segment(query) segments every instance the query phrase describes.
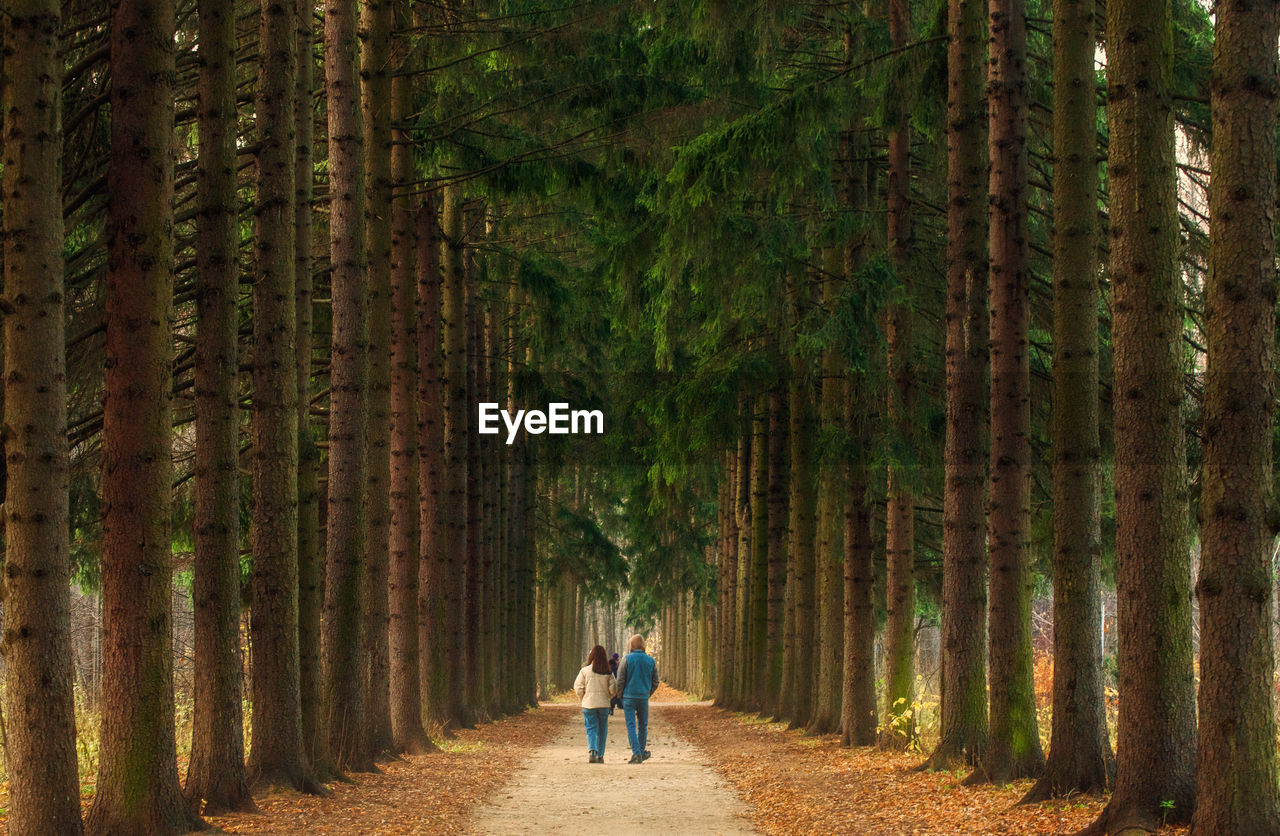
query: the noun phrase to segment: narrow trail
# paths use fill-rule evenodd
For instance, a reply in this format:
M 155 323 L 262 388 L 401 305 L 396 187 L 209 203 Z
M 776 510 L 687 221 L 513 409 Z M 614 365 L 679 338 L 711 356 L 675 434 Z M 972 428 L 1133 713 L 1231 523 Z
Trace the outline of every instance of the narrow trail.
M 712 769 L 704 752 L 677 733 L 667 718 L 673 713 L 695 711 L 706 703 L 652 702 L 648 737 L 652 759 L 641 765 L 631 765 L 624 716 L 619 708 L 610 719 L 604 765 L 588 764 L 581 710 L 574 704 L 543 704 L 546 711 L 564 714 L 563 729 L 531 755 L 488 805 L 475 809 L 469 821 L 471 832 L 485 836 L 504 836 L 508 834 L 577 834 L 597 832 L 615 834 L 691 833 L 726 836 L 758 833 L 746 819 L 747 807 Z

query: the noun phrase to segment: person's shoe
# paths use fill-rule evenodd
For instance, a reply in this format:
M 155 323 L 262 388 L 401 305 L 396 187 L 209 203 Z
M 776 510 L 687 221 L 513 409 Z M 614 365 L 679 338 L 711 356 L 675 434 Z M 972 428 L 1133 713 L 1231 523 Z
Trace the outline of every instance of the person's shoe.
M 596 756 L 595 761 L 596 764 L 604 764 L 604 758 L 602 754 Z
M 643 763 L 643 759 L 641 755 L 633 754 L 628 763 L 631 764 L 636 764 Z
M 589 750 L 589 759 L 588 763 L 592 764 L 596 763 L 597 756 L 594 750 Z
M 649 750 L 645 750 L 642 754 L 642 761 L 647 760 L 651 757 L 651 753 Z

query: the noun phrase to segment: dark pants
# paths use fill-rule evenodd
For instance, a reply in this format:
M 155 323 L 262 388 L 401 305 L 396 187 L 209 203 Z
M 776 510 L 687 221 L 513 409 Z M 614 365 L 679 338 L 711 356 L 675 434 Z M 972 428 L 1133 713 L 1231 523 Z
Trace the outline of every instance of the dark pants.
M 649 710 L 649 698 L 641 698 L 623 697 L 623 704 L 630 747 L 635 755 L 642 755 L 647 747 L 647 730 Z

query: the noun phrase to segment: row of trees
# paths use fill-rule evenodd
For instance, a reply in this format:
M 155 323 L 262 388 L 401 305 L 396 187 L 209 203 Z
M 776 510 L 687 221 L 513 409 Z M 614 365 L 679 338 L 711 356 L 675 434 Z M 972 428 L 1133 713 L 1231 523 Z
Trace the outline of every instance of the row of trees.
M 201 812 L 252 809 L 251 789 L 273 785 L 323 793 L 322 782 L 392 753 L 433 750 L 428 731 L 443 732 L 523 709 L 536 699 L 533 674 L 535 465 L 528 445 L 507 446 L 469 429 L 475 402 L 512 403 L 531 356 L 532 305 L 517 291 L 515 264 L 482 244 L 497 238 L 495 207 L 455 182 L 424 192 L 413 121 L 429 97 L 415 81 L 425 59 L 424 27 L 446 25 L 407 3 L 329 3 L 319 32 L 314 4 L 207 0 L 179 11 L 172 0 L 120 0 L 105 20 L 92 7 L 36 1 L 10 4 L 4 13 L 3 107 L 5 410 L 7 475 L 5 641 L 10 833 L 81 833 L 69 612 L 73 533 L 81 514 L 70 503 L 73 442 L 77 472 L 101 462 L 101 563 L 75 570 L 100 577 L 104 616 L 99 768 L 85 832 L 171 834 L 199 826 Z M 187 532 L 194 546 L 195 702 L 189 769 L 179 784 L 170 644 L 175 511 L 187 480 L 195 503 Z M 79 392 L 96 400 L 93 362 L 104 368 L 98 433 L 79 437 L 67 418 Z M 90 359 L 69 367 L 67 327 L 97 317 Z M 252 689 L 242 695 L 241 609 L 248 606 Z M 85 98 L 93 110 L 110 107 L 109 130 L 77 133 Z M 252 705 L 252 741 L 246 762 L 242 710 Z M 174 394 L 191 403 L 175 423 Z
M 724 410 L 714 608 L 704 609 L 718 666 L 712 692 L 727 707 L 759 711 L 815 732 L 841 731 L 846 744 L 902 748 L 914 739 L 913 642 L 922 584 L 940 607 L 942 636 L 941 737 L 926 765 L 945 770 L 969 764 L 974 782 L 1039 778 L 1027 801 L 1111 789 L 1112 800 L 1092 830 L 1101 834 L 1183 820 L 1210 832 L 1264 833 L 1278 829 L 1270 619 L 1275 275 L 1275 104 L 1279 20 L 1271 4 L 1216 4 L 1211 61 L 1189 80 L 1174 67 L 1174 32 L 1191 51 L 1209 23 L 1183 4 L 1110 1 L 1103 10 L 1088 0 L 1054 2 L 1050 34 L 1021 0 L 945 3 L 945 109 L 907 90 L 929 59 L 899 60 L 889 72 L 875 71 L 874 32 L 888 60 L 923 49 L 910 20 L 927 20 L 933 6 L 890 0 L 782 33 L 797 56 L 808 33 L 834 75 L 857 77 L 847 124 L 827 149 L 828 210 L 846 221 L 810 220 L 808 254 L 762 267 L 757 308 L 740 321 L 754 362 L 736 382 L 736 409 Z M 750 199 L 722 180 L 726 157 L 755 171 L 779 160 L 743 147 L 762 132 L 756 113 L 681 149 L 670 181 L 691 190 L 665 205 L 673 238 L 705 188 L 726 200 Z M 1031 601 L 1037 544 L 1051 552 L 1054 612 L 1053 718 L 1048 756 L 1041 750 L 1033 676 Z M 1119 607 L 1119 725 L 1114 758 L 1106 724 L 1099 608 L 1104 562 L 1113 552 Z M 818 174 L 801 186 L 769 179 L 757 228 L 776 224 L 769 207 L 821 187 Z M 929 287 L 930 258 L 919 214 L 944 225 L 943 287 Z M 1192 543 L 1199 545 L 1199 700 L 1193 650 Z M 876 693 L 875 612 L 883 594 L 883 690 Z M 1032 531 L 1035 482 L 1051 514 L 1046 535 Z M 672 597 L 678 643 L 701 629 Z M 942 459 L 940 509 L 929 505 L 931 456 Z M 699 256 L 674 246 L 672 262 L 701 279 Z M 1052 69 L 1037 77 L 1028 53 L 1029 28 Z M 1180 199 L 1208 179 L 1208 215 L 1190 198 Z M 1209 109 L 1206 121 L 1174 108 L 1178 97 Z M 787 107 L 801 107 L 816 85 L 791 91 Z M 1051 286 L 1033 292 L 1037 268 L 1051 272 Z M 1189 475 L 1187 433 L 1197 442 Z M 939 135 L 912 138 L 915 123 Z M 889 94 L 868 100 L 877 83 Z
M 1269 5 L 1222 5 L 1213 21 L 1194 0 L 1025 3 L 952 0 L 773 4 L 586 2 L 551 8 L 531 0 L 433 4 L 119 0 L 105 19 L 95 3 L 13 0 L 2 19 L 7 699 L 13 832 L 75 832 L 80 825 L 66 587 L 101 587 L 105 625 L 101 764 L 89 831 L 172 832 L 196 823 L 185 794 L 210 806 L 242 806 L 254 782 L 318 789 L 329 774 L 368 767 L 379 752 L 427 747 L 425 732 L 517 709 L 579 666 L 582 643 L 616 631 L 587 614 L 625 607 L 632 628 L 658 627 L 671 681 L 735 706 L 897 749 L 914 740 L 912 641 L 919 618 L 942 613 L 942 733 L 931 766 L 974 765 L 974 781 L 1040 775 L 1031 797 L 1114 788 L 1100 831 L 1191 817 L 1214 833 L 1276 829 L 1269 635 L 1271 387 L 1276 19 Z M 171 552 L 186 537 L 195 549 L 197 707 L 187 785 L 179 787 L 168 648 Z M 607 435 L 574 441 L 544 435 L 509 448 L 471 426 L 477 400 L 603 409 Z M 1040 747 L 1031 678 L 1030 590 L 1051 577 L 1054 588 L 1054 717 L 1047 759 Z M 1114 769 L 1103 711 L 1097 595 L 1114 574 L 1120 601 L 1120 721 Z M 1197 726 L 1190 561 L 1200 544 L 1200 688 Z M 252 687 L 240 694 L 238 614 L 249 607 Z M 239 712 L 253 706 L 248 764 Z

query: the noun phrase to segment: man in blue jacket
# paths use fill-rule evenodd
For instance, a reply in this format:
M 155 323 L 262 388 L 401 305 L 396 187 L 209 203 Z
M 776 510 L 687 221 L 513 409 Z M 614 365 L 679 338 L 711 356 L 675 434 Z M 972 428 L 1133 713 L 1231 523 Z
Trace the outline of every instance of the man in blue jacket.
M 617 674 L 617 693 L 621 695 L 625 715 L 629 741 L 633 754 L 629 763 L 638 764 L 649 758 L 651 753 L 647 750 L 647 729 L 650 697 L 657 690 L 659 678 L 655 659 L 646 654 L 644 639 L 639 635 L 633 635 L 629 643 L 630 650 L 620 663 Z

